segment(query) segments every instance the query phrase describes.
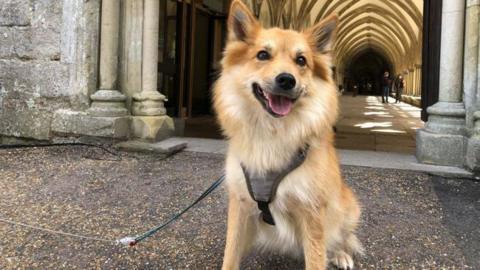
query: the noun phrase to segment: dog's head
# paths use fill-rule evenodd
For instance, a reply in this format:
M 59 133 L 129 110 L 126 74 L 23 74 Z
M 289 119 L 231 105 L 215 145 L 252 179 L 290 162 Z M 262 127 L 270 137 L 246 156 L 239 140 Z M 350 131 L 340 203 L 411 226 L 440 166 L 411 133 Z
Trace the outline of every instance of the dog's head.
M 215 90 L 215 101 L 218 112 L 220 102 L 229 109 L 233 115 L 235 109 L 250 113 L 249 117 L 269 121 L 286 121 L 290 118 L 299 117 L 303 113 L 317 114 L 316 117 L 322 118 L 322 114 L 328 114 L 329 122 L 336 117 L 336 92 L 331 76 L 331 61 L 330 52 L 337 23 L 337 16 L 331 16 L 303 32 L 273 28 L 268 29 L 262 28 L 260 24 L 245 5 L 239 0 L 234 0 L 231 6 L 228 22 L 229 36 L 222 64 L 222 75 Z

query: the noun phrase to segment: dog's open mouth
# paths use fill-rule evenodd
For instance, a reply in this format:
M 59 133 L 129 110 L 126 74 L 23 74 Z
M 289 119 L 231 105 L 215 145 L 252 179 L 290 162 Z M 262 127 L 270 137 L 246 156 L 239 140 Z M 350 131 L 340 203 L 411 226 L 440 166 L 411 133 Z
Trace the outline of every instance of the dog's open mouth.
M 281 95 L 276 95 L 268 92 L 261 88 L 259 84 L 255 83 L 252 86 L 255 97 L 260 101 L 265 110 L 275 117 L 283 117 L 289 114 L 292 109 L 296 99 L 295 99 Z

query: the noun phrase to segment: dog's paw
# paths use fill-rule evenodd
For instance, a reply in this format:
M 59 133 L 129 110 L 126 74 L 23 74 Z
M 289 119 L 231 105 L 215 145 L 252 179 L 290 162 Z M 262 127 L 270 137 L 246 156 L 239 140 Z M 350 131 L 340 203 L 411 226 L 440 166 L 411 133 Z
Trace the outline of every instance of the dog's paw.
M 342 251 L 340 251 L 334 253 L 330 261 L 334 265 L 339 269 L 349 270 L 353 270 L 354 264 L 352 257 L 348 254 Z

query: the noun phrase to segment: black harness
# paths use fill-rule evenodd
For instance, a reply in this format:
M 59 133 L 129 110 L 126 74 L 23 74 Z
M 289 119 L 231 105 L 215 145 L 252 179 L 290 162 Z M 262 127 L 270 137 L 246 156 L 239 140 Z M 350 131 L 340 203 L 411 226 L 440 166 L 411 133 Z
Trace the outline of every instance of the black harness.
M 275 225 L 275 222 L 269 208 L 269 203 L 274 199 L 278 187 L 282 180 L 290 173 L 303 164 L 306 158 L 309 147 L 308 144 L 304 149 L 300 149 L 285 168 L 278 171 L 269 171 L 264 175 L 255 174 L 247 170 L 243 163 L 241 165 L 246 181 L 249 192 L 253 200 L 257 202 L 263 221 L 271 225 Z

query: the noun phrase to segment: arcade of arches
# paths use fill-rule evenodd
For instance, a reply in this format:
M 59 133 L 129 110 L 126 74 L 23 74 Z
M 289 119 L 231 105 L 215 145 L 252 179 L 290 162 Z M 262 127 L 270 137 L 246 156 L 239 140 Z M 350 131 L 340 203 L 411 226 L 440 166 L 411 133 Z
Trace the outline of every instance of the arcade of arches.
M 384 71 L 389 71 L 393 79 L 400 75 L 405 76 L 406 86 L 403 92 L 403 101 L 420 107 L 421 93 L 421 72 L 423 9 L 423 0 L 392 1 L 374 0 L 270 0 L 244 0 L 263 24 L 268 27 L 277 26 L 299 30 L 309 27 L 332 13 L 338 14 L 339 22 L 334 50 L 334 74 L 338 87 L 346 92 L 353 92 L 355 87 L 361 95 L 381 95 L 381 81 Z M 419 116 L 411 117 L 411 111 L 419 111 L 410 106 L 396 107 L 402 114 L 381 105 L 377 108 L 383 110 L 383 116 L 364 107 L 372 103 L 361 98 L 356 99 L 341 98 L 342 113 L 337 126 L 337 146 L 344 148 L 368 150 L 415 152 L 415 130 L 423 126 Z M 215 128 L 206 129 L 201 127 L 209 126 L 210 117 L 194 117 L 186 120 L 186 136 L 195 136 L 219 137 L 218 132 L 212 132 Z M 364 126 L 366 122 L 373 128 L 357 128 L 356 125 Z M 386 119 L 391 121 L 386 124 Z
M 424 1 L 420 0 L 385 1 L 381 0 L 294 0 L 290 1 L 254 0 L 245 0 L 264 25 L 302 30 L 316 23 L 333 13 L 337 14 L 339 21 L 335 43 L 333 49 L 333 66 L 336 83 L 343 94 L 340 98 L 341 107 L 339 120 L 337 124 L 336 144 L 339 148 L 415 153 L 415 131 L 424 126 L 420 118 L 420 109 L 416 108 L 421 106 L 423 15 Z M 415 106 L 404 103 L 384 106 L 375 95 L 380 97 L 382 78 L 385 71 L 389 71 L 393 80 L 401 75 L 405 78 L 406 86 L 403 92 L 402 100 Z M 355 99 L 349 96 L 360 94 Z
M 283 0 L 279 1 L 265 0 L 245 0 L 264 24 L 271 26 L 279 26 L 287 28 L 302 29 L 319 21 L 323 18 L 333 13 L 339 15 L 339 23 L 334 51 L 334 62 L 335 74 L 338 85 L 348 91 L 352 91 L 353 85 L 358 85 L 360 94 L 373 95 L 380 95 L 380 80 L 383 72 L 387 70 L 394 76 L 403 75 L 406 81 L 406 88 L 404 92 L 404 100 L 420 107 L 421 87 L 421 68 L 422 56 L 423 0 L 384 1 L 380 0 L 299 0 L 291 1 Z
M 48 45 L 60 44 L 51 55 L 43 57 L 56 67 L 61 66 L 62 72 L 55 72 L 55 76 L 63 76 L 57 80 L 41 80 L 44 91 L 35 92 L 35 98 L 22 103 L 22 114 L 8 106 L 1 107 L 0 119 L 9 125 L 0 125 L 0 135 L 47 140 L 63 137 L 93 136 L 118 140 L 137 139 L 157 141 L 173 135 L 196 116 L 211 114 L 208 87 L 214 80 L 225 39 L 225 22 L 230 0 L 104 0 L 99 1 L 54 1 L 66 6 L 58 9 L 57 19 L 48 25 L 54 28 L 54 43 Z M 422 107 L 422 119 L 426 121 L 424 127 L 409 135 L 417 141 L 411 147 L 420 162 L 448 165 L 465 166 L 480 171 L 480 45 L 480 0 L 244 0 L 266 25 L 302 29 L 335 12 L 340 18 L 332 66 L 337 84 L 349 92 L 353 85 L 358 85 L 365 105 L 358 110 L 350 110 L 377 120 L 389 112 L 395 117 L 409 115 L 418 120 L 420 111 L 410 114 L 415 107 L 405 107 L 407 103 Z M 403 75 L 406 79 L 403 104 L 378 105 L 379 78 L 386 69 L 394 76 Z M 18 100 L 18 93 L 38 88 L 18 86 L 16 72 L 3 77 L 0 92 L 3 104 Z M 36 71 L 41 65 L 22 60 L 9 61 L 18 54 L 4 55 L 4 62 L 22 71 L 25 64 Z M 199 126 L 205 130 L 211 127 L 200 121 Z M 353 97 L 346 95 L 346 105 L 353 101 Z M 46 121 L 36 121 L 40 113 Z M 366 111 L 367 107 L 375 107 L 377 111 Z M 10 45 L 7 41 L 5 49 L 9 53 Z

